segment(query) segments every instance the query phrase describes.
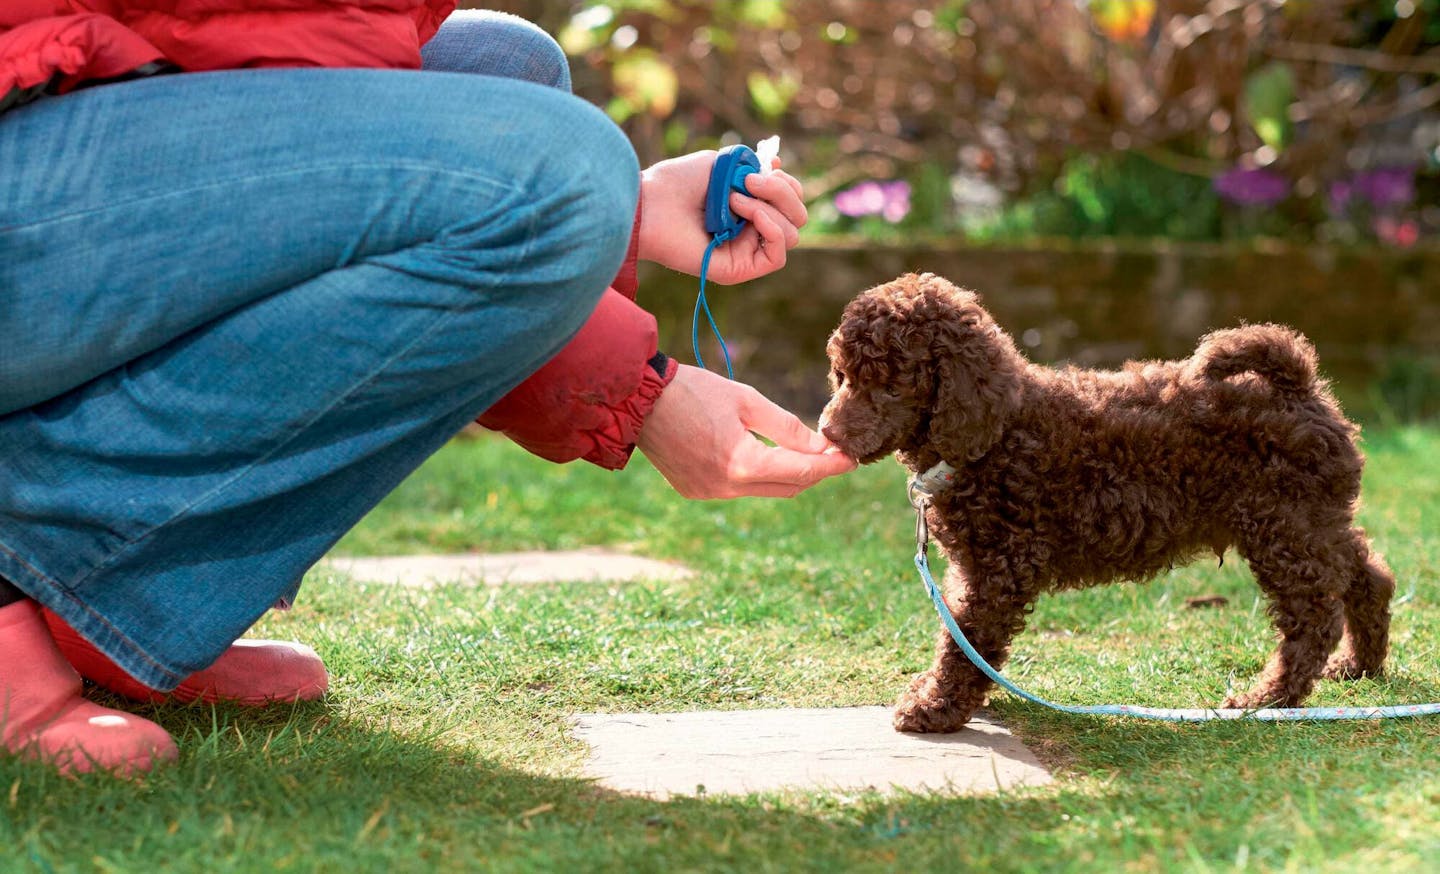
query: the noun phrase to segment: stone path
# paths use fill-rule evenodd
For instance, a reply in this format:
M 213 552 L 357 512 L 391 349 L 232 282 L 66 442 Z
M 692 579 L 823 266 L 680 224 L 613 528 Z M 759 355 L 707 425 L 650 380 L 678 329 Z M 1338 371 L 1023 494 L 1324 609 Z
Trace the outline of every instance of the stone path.
M 902 735 L 891 728 L 889 707 L 699 712 L 659 714 L 592 714 L 573 717 L 574 735 L 592 747 L 585 773 L 609 789 L 664 798 L 676 795 L 728 794 L 759 792 L 790 788 L 820 790 L 902 789 L 957 794 L 988 794 L 1018 786 L 1047 784 L 1052 777 L 1029 750 L 1004 727 L 981 715 L 962 731 L 951 735 Z
M 329 560 L 330 567 L 361 581 L 420 587 L 449 583 L 476 585 L 524 585 L 552 582 L 623 582 L 637 580 L 678 580 L 693 576 L 693 572 L 683 566 L 607 550 L 584 549 L 572 551 L 439 555 L 420 555 L 360 558 L 337 557 Z
M 754 793 L 784 789 L 851 791 L 869 789 L 988 794 L 1018 786 L 1045 784 L 1052 778 L 1032 753 L 1004 727 L 981 715 L 963 731 L 949 735 L 905 735 L 891 729 L 889 707 L 693 712 L 658 714 L 591 714 L 572 717 L 575 736 L 592 747 L 585 773 L 609 789 L 664 798 L 677 795 Z M 694 572 L 678 565 L 601 549 L 577 551 L 403 556 L 329 559 L 329 566 L 358 580 L 411 587 L 453 583 L 493 586 L 582 581 L 599 583 L 688 579 Z

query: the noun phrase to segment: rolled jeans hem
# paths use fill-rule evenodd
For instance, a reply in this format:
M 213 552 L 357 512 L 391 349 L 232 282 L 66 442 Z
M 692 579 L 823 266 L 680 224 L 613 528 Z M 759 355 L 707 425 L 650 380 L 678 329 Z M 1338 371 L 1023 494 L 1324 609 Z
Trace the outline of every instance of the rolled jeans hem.
M 152 689 L 167 691 L 179 685 L 192 671 L 172 670 L 154 660 L 145 649 L 127 637 L 83 601 L 72 596 L 63 586 L 23 561 L 7 543 L 0 541 L 0 573 L 31 598 L 58 615 L 88 641 L 112 657 L 132 677 Z

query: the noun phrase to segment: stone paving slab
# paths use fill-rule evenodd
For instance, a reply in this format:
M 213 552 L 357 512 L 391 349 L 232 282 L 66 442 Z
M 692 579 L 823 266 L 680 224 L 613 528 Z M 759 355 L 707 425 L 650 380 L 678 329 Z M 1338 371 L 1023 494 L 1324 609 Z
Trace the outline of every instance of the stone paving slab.
M 625 582 L 637 580 L 678 580 L 693 576 L 693 571 L 676 564 L 601 549 L 584 549 L 570 551 L 437 555 L 418 555 L 358 558 L 338 557 L 327 560 L 331 568 L 362 581 L 423 588 L 439 584 L 455 583 L 492 586 L 532 584 L 554 582 Z
M 987 714 L 978 715 L 963 731 L 946 735 L 901 734 L 892 729 L 890 707 L 693 712 L 660 714 L 588 714 L 572 717 L 575 736 L 592 747 L 584 770 L 606 788 L 664 799 L 676 795 L 715 794 L 740 794 L 784 789 L 833 790 L 926 791 L 949 794 L 988 794 L 1022 785 L 1043 785 L 1052 777 L 1028 748 Z

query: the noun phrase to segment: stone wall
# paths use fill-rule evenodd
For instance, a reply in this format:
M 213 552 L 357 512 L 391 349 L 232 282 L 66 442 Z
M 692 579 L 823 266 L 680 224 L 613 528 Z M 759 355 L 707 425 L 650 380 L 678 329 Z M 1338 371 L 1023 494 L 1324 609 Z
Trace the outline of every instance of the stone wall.
M 1422 415 L 1440 410 L 1440 249 L 1408 251 L 1241 245 L 1085 243 L 1022 247 L 807 247 L 792 252 L 787 268 L 777 274 L 738 287 L 709 286 L 707 297 L 730 346 L 738 377 L 806 417 L 814 417 L 826 397 L 824 343 L 846 302 L 859 291 L 908 271 L 932 271 L 981 293 L 984 304 L 1034 361 L 1104 367 L 1135 357 L 1184 357 L 1207 330 L 1248 322 L 1279 321 L 1301 330 L 1317 345 L 1324 369 L 1352 413 L 1374 416 L 1382 384 L 1422 403 Z M 691 364 L 690 325 L 698 281 L 648 265 L 642 271 L 641 302 L 661 319 L 662 349 Z M 723 369 L 717 348 L 702 327 L 702 351 L 712 368 Z

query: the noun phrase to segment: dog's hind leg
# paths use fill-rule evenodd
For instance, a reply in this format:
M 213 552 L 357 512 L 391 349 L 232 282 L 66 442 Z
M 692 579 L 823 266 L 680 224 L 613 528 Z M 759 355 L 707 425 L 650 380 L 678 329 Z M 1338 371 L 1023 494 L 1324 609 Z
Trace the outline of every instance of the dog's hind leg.
M 983 703 L 992 684 L 990 680 L 971 663 L 943 627 L 938 634 L 934 663 L 928 670 L 916 676 L 898 701 L 892 718 L 896 731 L 924 733 L 943 733 L 960 730 Z M 953 561 L 945 579 L 946 602 L 954 618 L 966 637 L 987 662 L 998 669 L 1004 663 L 1012 639 L 1024 627 L 1026 606 L 1030 599 L 1015 595 L 1000 595 L 998 591 L 1016 592 L 1020 587 L 996 586 L 993 579 L 986 579 L 983 589 L 966 583 Z
M 1227 697 L 1222 707 L 1254 709 L 1270 706 L 1292 707 L 1300 704 L 1320 677 L 1327 658 L 1340 639 L 1344 623 L 1341 598 L 1350 584 L 1354 564 L 1336 537 L 1326 537 L 1313 531 L 1298 531 L 1294 523 L 1267 526 L 1245 538 L 1240 547 L 1260 587 L 1270 599 L 1270 613 L 1282 639 L 1257 681 L 1249 691 Z
M 1393 575 L 1381 556 L 1370 551 L 1368 540 L 1362 529 L 1354 528 L 1348 532 L 1352 567 L 1350 585 L 1343 597 L 1345 629 L 1339 648 L 1330 658 L 1322 674 L 1328 679 L 1349 680 L 1381 674 L 1388 649 L 1388 635 L 1390 620 L 1390 603 L 1395 587 Z

